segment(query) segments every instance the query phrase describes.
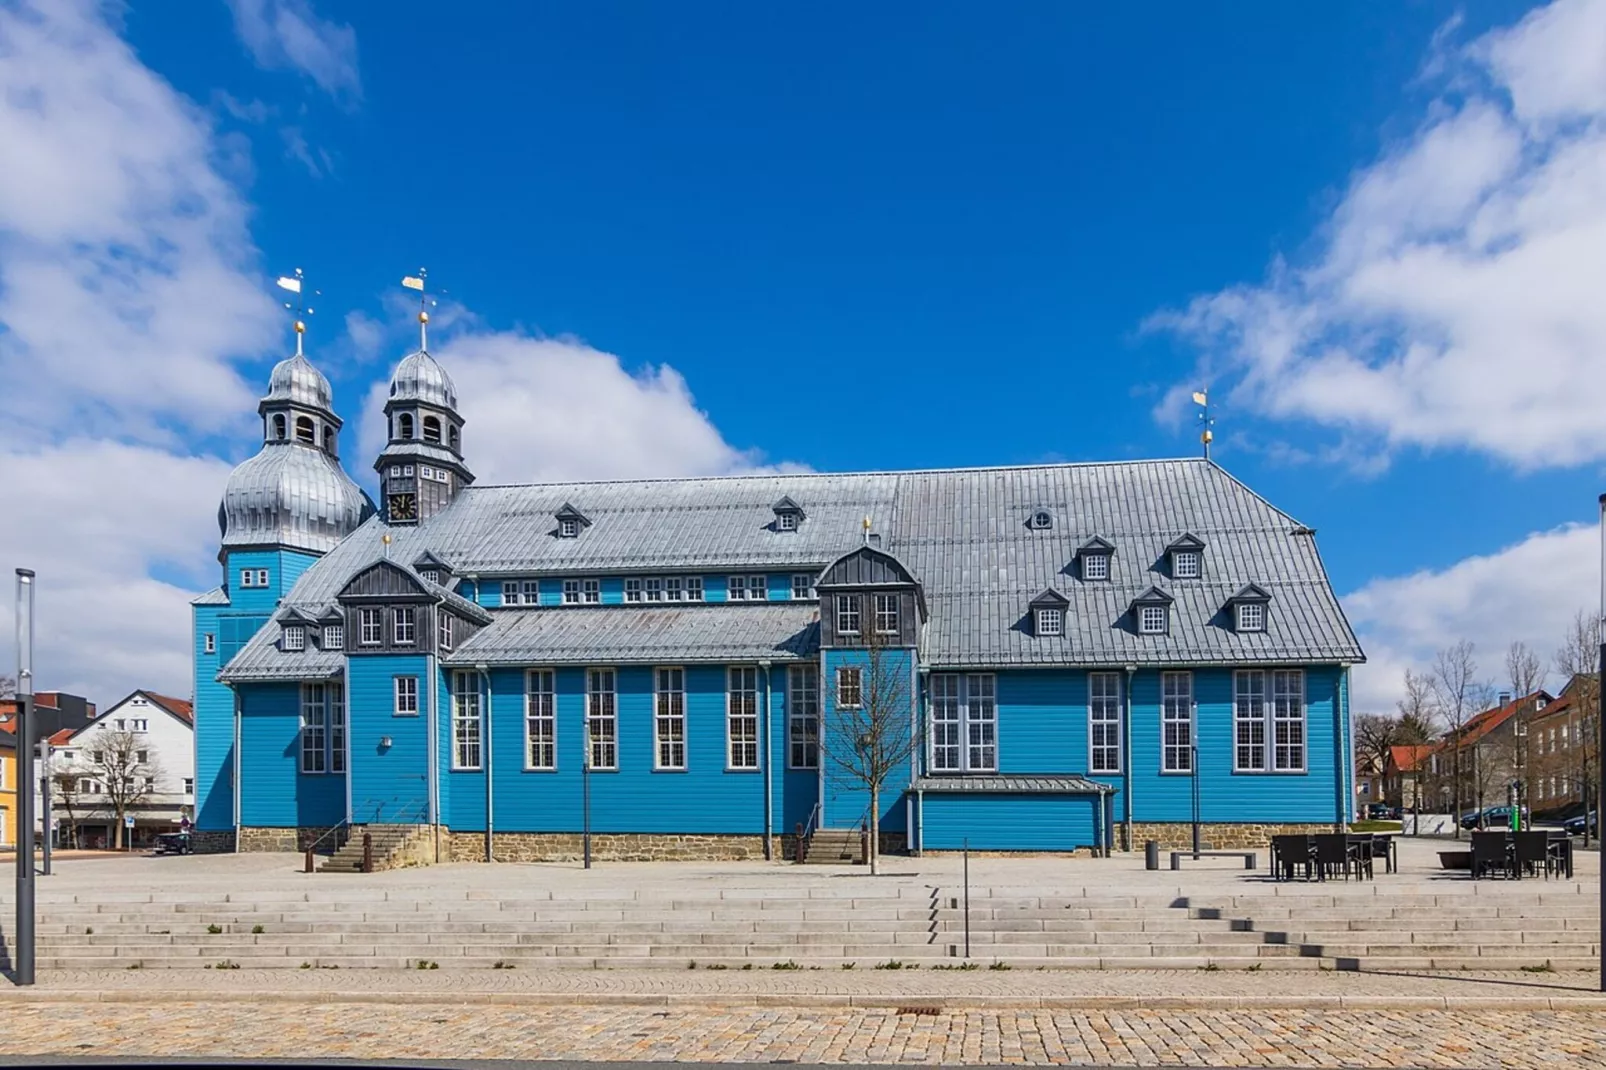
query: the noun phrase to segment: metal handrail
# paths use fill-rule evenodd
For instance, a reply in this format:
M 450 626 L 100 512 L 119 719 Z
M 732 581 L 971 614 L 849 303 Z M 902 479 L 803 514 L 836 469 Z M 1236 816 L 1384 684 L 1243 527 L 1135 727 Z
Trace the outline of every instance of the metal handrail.
M 340 822 L 328 829 L 305 848 L 306 853 L 310 855 L 316 853 L 318 847 L 322 842 L 343 829 L 349 832 L 351 824 L 349 818 L 342 818 Z M 345 841 L 337 840 L 333 850 L 338 851 Z
M 393 798 L 386 801 L 376 801 L 371 799 L 364 805 L 373 804 L 374 819 L 362 824 L 387 824 L 392 825 L 427 824 L 428 802 L 415 801 L 398 810 L 387 820 L 384 814 L 386 803 L 396 803 L 397 799 Z

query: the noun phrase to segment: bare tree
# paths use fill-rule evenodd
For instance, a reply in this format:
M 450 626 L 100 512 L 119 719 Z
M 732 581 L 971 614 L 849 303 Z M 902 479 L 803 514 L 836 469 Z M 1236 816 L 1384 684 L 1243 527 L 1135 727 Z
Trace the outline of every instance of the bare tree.
M 1585 808 L 1585 846 L 1590 842 L 1590 830 L 1587 815 L 1593 809 L 1598 809 L 1601 800 L 1594 798 L 1599 758 L 1598 720 L 1600 709 L 1599 621 L 1589 611 L 1579 610 L 1568 626 L 1554 656 L 1554 667 L 1559 674 L 1567 678 L 1570 697 L 1578 710 L 1581 733 L 1578 742 L 1578 765 L 1567 776 L 1579 785 Z
M 1543 683 L 1544 675 L 1541 658 L 1524 643 L 1520 641 L 1514 641 L 1509 646 L 1505 656 L 1505 666 L 1507 677 L 1511 687 L 1513 697 L 1526 696 L 1538 690 Z
M 1400 744 L 1398 719 L 1381 714 L 1363 714 L 1356 718 L 1354 731 L 1358 762 L 1361 767 L 1373 769 L 1380 776 L 1385 770 L 1393 747 Z
M 908 777 L 912 759 L 922 745 L 924 734 L 917 705 L 913 701 L 909 662 L 881 636 L 867 626 L 863 663 L 839 667 L 834 700 L 826 704 L 827 716 L 822 733 L 821 750 L 827 762 L 828 775 L 846 787 L 869 792 L 869 862 L 872 875 L 879 874 L 880 798 L 893 779 Z
M 16 697 L 16 680 L 14 676 L 7 674 L 0 674 L 0 699 L 10 699 Z
M 1403 745 L 1419 745 L 1427 743 L 1434 737 L 1435 731 L 1434 725 L 1437 714 L 1432 676 L 1426 673 L 1417 673 L 1408 668 L 1404 674 L 1405 695 L 1397 702 L 1399 743 Z
M 124 819 L 130 810 L 147 800 L 155 789 L 155 783 L 161 772 L 159 765 L 151 756 L 148 742 L 132 731 L 117 729 L 97 732 L 91 745 L 90 760 L 90 775 L 98 782 L 115 817 L 112 847 L 119 849 L 123 846 Z
M 81 781 L 78 773 L 70 769 L 58 768 L 51 773 L 52 809 L 58 804 L 66 811 L 66 830 L 65 845 L 75 849 L 78 845 L 78 825 L 77 812 L 81 797 Z
M 1484 708 L 1489 687 L 1478 679 L 1478 666 L 1475 656 L 1475 646 L 1471 641 L 1463 640 L 1436 653 L 1430 679 L 1436 711 L 1446 724 L 1446 737 L 1451 746 L 1452 758 L 1451 774 L 1454 835 L 1459 839 L 1461 834 L 1460 821 L 1463 781 L 1462 750 L 1467 722 Z

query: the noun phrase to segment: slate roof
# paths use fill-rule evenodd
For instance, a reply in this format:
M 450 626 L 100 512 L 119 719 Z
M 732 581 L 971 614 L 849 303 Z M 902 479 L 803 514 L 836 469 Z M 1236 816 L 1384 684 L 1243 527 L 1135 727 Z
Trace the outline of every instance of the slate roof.
M 812 653 L 818 646 L 818 611 L 814 603 L 709 604 L 672 607 L 613 606 L 524 610 L 494 614 L 495 620 L 441 660 L 448 665 L 614 664 L 666 662 L 792 661 Z
M 328 606 L 351 577 L 383 554 L 381 534 L 391 533 L 390 559 L 410 563 L 427 551 L 454 563 L 455 575 L 482 578 L 670 572 L 819 569 L 863 544 L 862 519 L 868 515 L 883 544 L 921 583 L 930 612 L 920 653 L 935 668 L 1073 665 L 1220 665 L 1359 662 L 1365 658 L 1329 584 L 1310 529 L 1269 504 L 1210 460 L 1183 459 L 854 474 L 810 473 L 463 488 L 453 506 L 417 526 L 388 527 L 373 517 L 302 575 L 284 605 Z M 552 659 L 536 642 L 561 641 L 563 650 L 628 651 L 625 636 L 595 647 L 576 626 L 534 618 L 608 613 L 608 607 L 491 610 L 493 618 L 518 612 L 521 623 L 493 624 L 464 645 L 505 641 L 538 663 Z M 1153 585 L 1174 599 L 1169 635 L 1138 635 L 1130 619 L 1131 601 Z M 1226 607 L 1230 598 L 1250 582 L 1270 593 L 1265 632 L 1238 634 Z M 1036 637 L 1029 626 L 1028 603 L 1048 587 L 1069 598 L 1063 637 Z M 1202 579 L 1171 580 L 1165 567 L 1166 549 L 1186 532 L 1204 541 Z M 1074 564 L 1078 549 L 1096 534 L 1115 546 L 1108 581 L 1082 581 Z M 569 503 L 593 521 L 576 539 L 556 537 L 554 515 Z M 793 532 L 775 531 L 773 503 L 791 497 L 808 516 Z M 256 637 L 229 666 L 229 674 L 266 656 Z M 701 616 L 709 607 L 683 607 L 688 622 L 723 628 L 723 615 Z M 1030 514 L 1043 507 L 1054 513 L 1052 529 L 1029 528 Z M 321 651 L 281 654 L 318 670 Z M 688 642 L 683 658 L 702 648 L 692 632 L 675 629 Z M 605 618 L 609 634 L 633 617 Z M 778 643 L 786 636 L 764 632 L 758 643 Z
M 931 792 L 1065 794 L 1103 794 L 1113 792 L 1114 788 L 1082 776 L 1071 774 L 1034 774 L 1030 775 L 999 775 L 929 776 L 916 778 L 913 785 L 915 791 Z

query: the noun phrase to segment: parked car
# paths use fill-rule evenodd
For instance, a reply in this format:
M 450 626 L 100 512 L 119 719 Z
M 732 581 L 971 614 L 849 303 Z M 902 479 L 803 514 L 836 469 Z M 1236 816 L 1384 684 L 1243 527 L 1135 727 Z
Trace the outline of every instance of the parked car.
M 1481 811 L 1473 810 L 1462 816 L 1461 825 L 1465 830 L 1479 827 L 1490 828 L 1508 828 L 1511 820 L 1511 808 L 1507 806 L 1492 806 Z M 1523 807 L 1523 824 L 1528 825 L 1530 818 L 1529 808 Z
M 1569 835 L 1578 836 L 1584 835 L 1586 815 L 1580 814 L 1563 822 L 1563 827 Z M 1592 834 L 1598 832 L 1598 812 L 1590 811 L 1587 816 L 1589 829 Z
M 1385 803 L 1375 802 L 1367 805 L 1366 816 L 1368 820 L 1400 820 L 1400 809 Z

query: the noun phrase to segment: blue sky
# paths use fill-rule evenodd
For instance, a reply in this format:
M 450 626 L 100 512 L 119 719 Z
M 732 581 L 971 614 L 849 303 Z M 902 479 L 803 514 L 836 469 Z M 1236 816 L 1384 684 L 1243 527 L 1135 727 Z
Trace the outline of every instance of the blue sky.
M 1586 533 L 1601 480 L 1603 408 L 1568 375 L 1599 354 L 1606 324 L 1577 318 L 1553 280 L 1599 271 L 1600 254 L 1553 251 L 1606 219 L 1602 195 L 1540 197 L 1547 161 L 1572 153 L 1594 164 L 1605 107 L 1602 4 L 1567 0 L 1531 15 L 1529 4 L 1111 6 L 821 5 L 785 11 L 742 4 L 349 5 L 301 0 L 238 0 L 12 14 L 22 25 L 55 19 L 70 62 L 146 86 L 154 100 L 96 119 L 162 130 L 151 150 L 132 144 L 113 164 L 172 184 L 170 211 L 119 216 L 158 278 L 171 248 L 208 263 L 207 277 L 130 300 L 117 322 L 138 325 L 156 377 L 189 383 L 142 421 L 138 382 L 65 395 L 30 418 L 45 442 L 152 452 L 179 471 L 169 508 L 187 525 L 131 557 L 163 613 L 212 574 L 192 521 L 215 507 L 221 470 L 255 450 L 254 396 L 288 338 L 269 301 L 271 277 L 300 265 L 321 290 L 308 349 L 335 380 L 348 468 L 369 477 L 363 417 L 411 337 L 399 277 L 425 263 L 445 294 L 437 348 L 464 384 L 470 460 L 480 449 L 495 480 L 696 472 L 784 462 L 836 470 L 1171 456 L 1197 452 L 1197 429 L 1178 392 L 1212 385 L 1220 463 L 1284 509 L 1316 527 L 1333 579 L 1375 656 L 1361 694 L 1386 704 L 1400 672 L 1456 638 L 1476 638 L 1492 681 L 1509 640 L 1548 649 L 1573 610 L 1594 602 Z M 92 218 L 47 234 L 29 230 L 39 208 L 14 192 L 8 218 L 42 259 L 86 240 L 105 243 L 95 274 L 121 262 L 119 226 Z M 0 324 L 26 343 L 0 355 L 44 376 L 14 270 L 0 270 Z M 1548 204 L 1570 204 L 1575 221 L 1489 237 L 1491 216 L 1528 218 Z M 1556 311 L 1503 310 L 1477 287 L 1558 292 Z M 868 400 L 848 426 L 818 415 L 846 387 Z M 14 69 L 8 82 L 49 95 L 51 71 Z M 1535 567 L 1555 576 L 1537 593 L 1504 578 Z M 1578 63 L 1555 62 L 1556 41 L 1584 42 Z M 184 372 L 162 363 L 163 350 L 190 355 Z M 41 460 L 34 478 L 60 484 Z

